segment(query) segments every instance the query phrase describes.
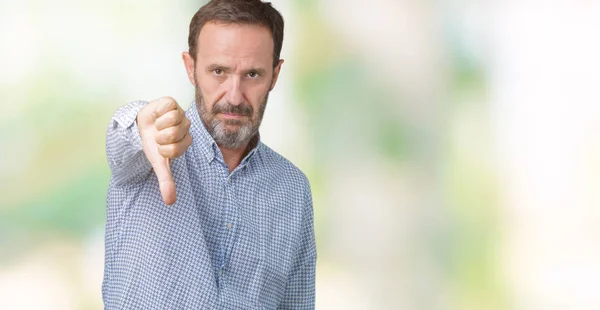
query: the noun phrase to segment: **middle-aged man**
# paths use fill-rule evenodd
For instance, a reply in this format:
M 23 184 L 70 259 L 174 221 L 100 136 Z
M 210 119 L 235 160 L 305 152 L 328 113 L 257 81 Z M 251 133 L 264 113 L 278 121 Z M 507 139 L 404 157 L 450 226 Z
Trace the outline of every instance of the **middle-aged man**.
M 190 50 L 182 55 L 189 80 L 195 86 L 195 100 L 188 111 L 184 111 L 173 98 L 165 97 L 151 102 L 135 101 L 118 108 L 109 124 L 106 143 L 108 160 L 112 173 L 108 191 L 105 245 L 105 269 L 102 291 L 105 309 L 313 309 L 315 300 L 315 273 L 316 255 L 311 192 L 306 176 L 287 160 L 262 143 L 258 131 L 270 91 L 274 88 L 283 62 L 279 57 L 283 39 L 283 18 L 271 5 L 257 0 L 213 0 L 202 7 L 192 18 L 188 40 Z

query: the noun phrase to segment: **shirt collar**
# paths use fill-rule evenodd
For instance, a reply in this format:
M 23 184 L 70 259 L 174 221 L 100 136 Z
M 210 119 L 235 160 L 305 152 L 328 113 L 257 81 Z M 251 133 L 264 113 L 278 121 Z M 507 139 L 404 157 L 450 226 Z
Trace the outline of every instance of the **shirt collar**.
M 205 127 L 200 117 L 197 106 L 194 100 L 186 113 L 187 117 L 190 119 L 191 125 L 190 129 L 193 139 L 193 145 L 198 148 L 203 157 L 210 163 L 213 159 L 218 158 L 222 163 L 224 160 L 221 151 L 216 143 Z M 240 166 L 244 167 L 258 150 L 262 144 L 260 140 L 260 135 L 258 132 L 257 135 L 253 137 L 249 144 L 252 148 L 240 163 Z
M 247 155 L 244 157 L 240 163 L 240 165 L 242 168 L 246 166 L 252 157 L 257 151 L 261 145 L 260 137 L 260 133 L 257 133 L 250 141 L 247 147 L 251 148 Z

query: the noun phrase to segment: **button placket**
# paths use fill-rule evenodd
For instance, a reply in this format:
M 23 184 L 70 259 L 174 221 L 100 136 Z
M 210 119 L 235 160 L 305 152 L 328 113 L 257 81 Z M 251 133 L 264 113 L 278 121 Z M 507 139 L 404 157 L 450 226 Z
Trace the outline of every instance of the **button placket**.
M 228 176 L 225 187 L 227 198 L 226 208 L 225 213 L 223 225 L 224 233 L 224 249 L 222 259 L 222 268 L 225 268 L 227 266 L 232 249 L 234 245 L 235 225 L 237 214 L 236 200 L 234 194 L 235 190 L 235 178 L 236 174 L 234 170 L 234 172 Z

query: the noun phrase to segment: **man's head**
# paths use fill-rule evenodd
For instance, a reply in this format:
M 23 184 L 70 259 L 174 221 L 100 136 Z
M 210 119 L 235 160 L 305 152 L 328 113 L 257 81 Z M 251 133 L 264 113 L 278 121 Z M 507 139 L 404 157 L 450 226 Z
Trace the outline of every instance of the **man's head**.
M 194 16 L 190 24 L 189 42 L 189 52 L 182 53 L 188 76 L 196 91 L 196 100 L 202 120 L 210 134 L 220 146 L 233 149 L 243 147 L 257 132 L 265 110 L 268 94 L 274 88 L 283 60 L 279 59 L 283 38 L 283 18 L 269 3 L 264 3 L 259 0 L 213 0 L 202 7 Z

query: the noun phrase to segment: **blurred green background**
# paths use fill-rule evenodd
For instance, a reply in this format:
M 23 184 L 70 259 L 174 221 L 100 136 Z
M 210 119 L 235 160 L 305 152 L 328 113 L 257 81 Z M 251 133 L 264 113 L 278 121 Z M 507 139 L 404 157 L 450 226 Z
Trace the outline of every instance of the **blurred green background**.
M 600 44 L 596 34 L 600 5 L 590 2 L 546 5 L 542 2 L 492 4 L 487 1 L 409 1 L 273 0 L 286 19 L 282 76 L 271 95 L 261 131 L 262 140 L 300 167 L 308 175 L 313 189 L 318 250 L 317 309 L 600 309 L 600 262 L 600 96 L 596 90 L 600 82 Z M 172 96 L 186 109 L 193 99 L 193 89 L 185 75 L 180 52 L 187 50 L 188 21 L 204 1 L 29 1 L 2 0 L 0 8 L 0 309 L 102 309 L 101 290 L 106 192 L 110 175 L 104 151 L 105 131 L 112 113 L 127 101 Z

